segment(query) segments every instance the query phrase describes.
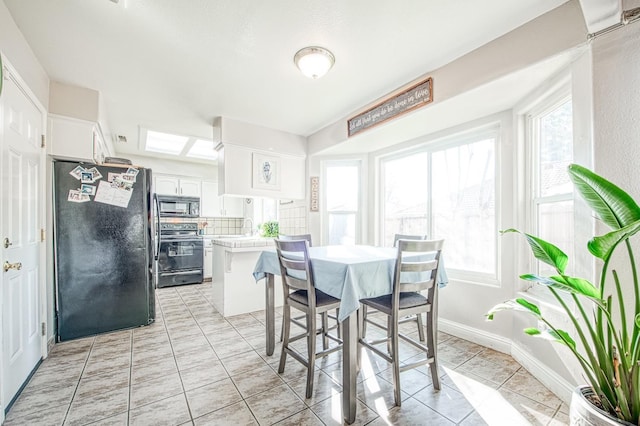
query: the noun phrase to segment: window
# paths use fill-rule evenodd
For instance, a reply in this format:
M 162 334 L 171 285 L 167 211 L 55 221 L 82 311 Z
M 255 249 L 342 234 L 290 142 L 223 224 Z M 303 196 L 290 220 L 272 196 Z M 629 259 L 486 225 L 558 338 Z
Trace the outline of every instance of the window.
M 253 220 L 256 226 L 265 222 L 270 221 L 278 221 L 278 200 L 268 198 L 254 197 L 253 200 Z
M 496 174 L 495 154 L 498 131 L 497 126 L 490 129 L 484 128 L 423 147 L 418 150 L 398 156 L 384 158 L 381 162 L 381 227 L 382 245 L 392 245 L 394 233 L 411 234 L 426 234 L 431 238 L 442 238 L 446 240 L 446 264 L 448 272 L 461 278 L 470 274 L 488 276 L 494 279 L 497 275 Z
M 445 238 L 447 247 L 446 263 L 448 269 L 496 275 L 496 242 L 498 235 L 496 228 L 495 181 L 495 138 L 488 138 L 434 152 L 432 157 L 433 167 L 433 235 L 437 238 Z
M 574 261 L 573 187 L 566 169 L 573 160 L 573 132 L 572 103 L 570 97 L 566 97 L 555 103 L 547 102 L 528 115 L 530 143 L 533 153 L 532 157 L 531 178 L 532 185 L 531 226 L 534 234 L 556 245 L 568 255 L 570 260 L 567 271 L 569 273 Z M 537 261 L 538 273 L 546 275 L 556 273 L 551 267 Z
M 393 245 L 395 234 L 416 235 L 425 234 L 428 227 L 428 210 L 429 192 L 427 188 L 429 180 L 428 153 L 423 152 L 387 160 L 382 163 L 383 197 L 383 244 L 387 246 Z
M 353 245 L 358 241 L 359 235 L 358 225 L 360 213 L 359 209 L 360 201 L 360 165 L 358 161 L 338 162 L 325 162 L 324 174 L 325 182 L 324 188 L 326 220 L 327 226 L 326 245 Z

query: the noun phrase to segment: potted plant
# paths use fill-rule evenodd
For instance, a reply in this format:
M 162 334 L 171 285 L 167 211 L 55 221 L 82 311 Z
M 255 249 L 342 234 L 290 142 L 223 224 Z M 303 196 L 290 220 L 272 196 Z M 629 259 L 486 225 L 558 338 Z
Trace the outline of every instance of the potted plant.
M 534 274 L 522 274 L 520 279 L 546 286 L 558 302 L 575 328 L 579 343 L 566 331 L 554 326 L 537 306 L 524 298 L 517 298 L 497 305 L 488 312 L 487 319 L 492 320 L 496 312 L 504 310 L 522 311 L 534 316 L 539 322 L 545 323 L 545 328 L 528 328 L 523 331 L 529 335 L 552 340 L 568 347 L 582 368 L 588 386 L 579 387 L 572 396 L 570 415 L 572 425 L 627 424 L 638 425 L 640 416 L 640 294 L 635 259 L 629 238 L 640 230 L 640 207 L 627 193 L 612 183 L 583 167 L 571 164 L 567 170 L 576 189 L 603 223 L 612 229 L 608 234 L 592 238 L 588 243 L 588 251 L 599 260 L 602 266 L 598 286 L 585 279 L 569 276 L 564 272 L 569 258 L 562 250 L 550 243 L 534 236 L 512 229 L 505 230 L 500 233 L 518 232 L 524 236 L 536 258 L 554 268 L 557 274 L 547 277 Z M 631 279 L 623 279 L 609 266 L 613 253 L 621 243 L 630 264 Z M 623 301 L 631 295 L 634 302 L 634 312 L 628 312 Z
M 278 237 L 279 235 L 279 223 L 276 221 L 267 221 L 261 225 L 261 230 L 262 236 L 267 237 Z

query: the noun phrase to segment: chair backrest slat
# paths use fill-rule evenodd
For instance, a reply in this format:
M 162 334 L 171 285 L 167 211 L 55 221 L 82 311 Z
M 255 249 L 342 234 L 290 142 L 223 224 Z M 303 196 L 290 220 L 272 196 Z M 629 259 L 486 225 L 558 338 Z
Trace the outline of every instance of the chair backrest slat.
M 427 291 L 427 295 L 428 303 L 433 303 L 435 291 L 437 288 L 436 281 L 440 266 L 440 258 L 444 240 L 431 240 L 399 239 L 397 242 L 397 255 L 395 269 L 393 288 L 393 299 L 396 310 L 400 293 L 414 291 L 416 292 Z
M 298 240 L 304 240 L 308 241 L 308 244 L 310 248 L 312 245 L 312 239 L 311 234 L 300 234 L 298 235 L 279 235 L 278 239 L 287 241 Z
M 394 247 L 397 247 L 397 244 L 400 239 L 407 240 L 427 240 L 427 235 L 415 235 L 399 234 L 395 234 L 394 237 Z
M 300 290 L 306 290 L 308 293 L 309 303 L 315 305 L 315 295 L 312 270 L 308 252 L 309 242 L 303 239 L 299 240 L 288 240 L 276 239 L 275 241 L 277 254 L 281 272 L 281 276 L 285 298 L 291 291 Z

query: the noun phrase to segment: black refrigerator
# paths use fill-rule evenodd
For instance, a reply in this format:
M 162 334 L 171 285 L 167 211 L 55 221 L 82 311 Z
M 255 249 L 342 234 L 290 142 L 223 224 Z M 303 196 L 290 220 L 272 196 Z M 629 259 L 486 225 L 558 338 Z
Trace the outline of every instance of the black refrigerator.
M 147 325 L 155 319 L 154 266 L 156 253 L 151 185 L 151 170 L 129 165 L 100 165 L 56 160 L 53 166 L 54 180 L 54 262 L 56 293 L 57 337 L 59 342 L 105 332 Z

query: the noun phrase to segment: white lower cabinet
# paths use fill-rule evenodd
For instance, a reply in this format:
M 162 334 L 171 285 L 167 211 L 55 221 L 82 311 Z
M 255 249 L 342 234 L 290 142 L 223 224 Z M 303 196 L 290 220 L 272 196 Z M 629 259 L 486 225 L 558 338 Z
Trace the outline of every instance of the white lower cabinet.
M 204 269 L 203 274 L 206 281 L 212 279 L 213 273 L 213 247 L 205 247 L 204 252 Z

